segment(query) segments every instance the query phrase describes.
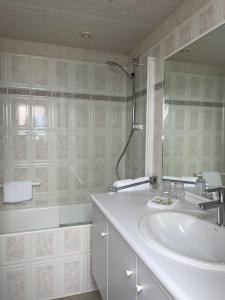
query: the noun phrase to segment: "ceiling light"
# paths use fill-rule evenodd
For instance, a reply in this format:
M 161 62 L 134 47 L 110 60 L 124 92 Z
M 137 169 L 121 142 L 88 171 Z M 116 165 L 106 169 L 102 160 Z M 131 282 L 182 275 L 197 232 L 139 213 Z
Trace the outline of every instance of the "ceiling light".
M 80 36 L 84 39 L 86 40 L 91 39 L 94 37 L 93 33 L 86 31 L 81 33 L 80 32 Z

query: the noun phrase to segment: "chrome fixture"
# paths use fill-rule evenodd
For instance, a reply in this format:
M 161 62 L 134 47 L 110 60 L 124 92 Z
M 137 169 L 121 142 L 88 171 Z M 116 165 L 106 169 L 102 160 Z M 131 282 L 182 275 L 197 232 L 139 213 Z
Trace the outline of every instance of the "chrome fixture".
M 107 64 L 113 67 L 117 67 L 118 68 L 129 78 L 132 85 L 132 121 L 131 130 L 129 135 L 125 146 L 116 164 L 116 175 L 118 180 L 120 180 L 119 167 L 120 162 L 124 155 L 130 143 L 132 137 L 135 130 L 142 130 L 144 125 L 137 123 L 136 116 L 136 103 L 135 84 L 136 75 L 135 77 L 136 69 L 136 67 L 139 66 L 139 60 L 138 58 L 134 58 L 132 64 L 133 62 L 133 72 L 131 73 L 129 73 L 126 69 L 116 62 L 112 61 L 108 61 Z
M 218 200 L 217 201 L 213 201 L 205 202 L 199 204 L 200 209 L 205 210 L 214 209 L 212 208 L 217 208 L 217 224 L 222 227 L 224 227 L 225 225 L 225 187 L 221 186 L 223 187 L 218 187 L 206 189 L 205 191 L 209 193 L 213 193 L 216 192 L 218 196 Z
M 128 78 L 132 79 L 136 76 L 135 75 L 134 73 L 129 74 L 131 73 L 128 73 L 126 69 L 116 62 L 112 61 L 108 61 L 107 64 L 114 67 L 117 67 L 122 71 L 128 76 Z

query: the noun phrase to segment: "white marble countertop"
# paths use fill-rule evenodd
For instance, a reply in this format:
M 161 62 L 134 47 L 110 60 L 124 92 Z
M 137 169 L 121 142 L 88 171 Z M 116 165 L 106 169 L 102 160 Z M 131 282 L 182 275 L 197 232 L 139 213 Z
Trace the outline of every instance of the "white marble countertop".
M 155 276 L 168 291 L 174 299 L 185 300 L 225 300 L 225 272 L 221 271 L 215 271 L 204 268 L 198 268 L 190 264 L 185 264 L 160 253 L 146 242 L 139 233 L 138 226 L 141 217 L 148 212 L 152 211 L 152 208 L 147 207 L 147 203 L 154 195 L 149 191 L 136 191 L 132 192 L 108 193 L 90 195 L 96 205 L 132 248 L 140 259 L 142 260 Z M 201 197 L 194 198 L 194 200 L 183 205 L 182 209 L 198 209 L 197 203 L 202 201 Z M 188 192 L 189 200 L 192 198 Z M 214 214 L 215 221 L 216 223 L 216 218 Z

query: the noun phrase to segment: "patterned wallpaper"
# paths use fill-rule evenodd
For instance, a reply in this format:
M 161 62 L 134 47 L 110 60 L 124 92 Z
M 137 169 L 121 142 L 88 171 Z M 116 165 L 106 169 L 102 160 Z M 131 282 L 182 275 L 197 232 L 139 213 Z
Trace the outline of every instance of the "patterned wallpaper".
M 40 181 L 40 187 L 34 188 L 34 200 L 28 205 L 50 205 L 48 204 L 88 201 L 89 193 L 104 191 L 110 186 L 115 178 L 114 168 L 116 160 L 124 145 L 126 125 L 126 106 L 127 86 L 126 77 L 116 68 L 112 68 L 105 64 L 39 57 L 6 53 L 0 53 L 0 184 L 5 180 L 25 180 Z M 124 162 L 121 166 L 122 178 L 124 175 L 125 169 Z
M 223 173 L 225 169 L 225 163 L 224 152 L 225 148 L 224 141 L 224 117 L 225 77 L 219 76 L 212 76 L 194 73 L 184 73 L 172 71 L 166 71 L 165 76 L 165 89 L 164 122 L 163 161 L 163 174 L 174 176 L 192 176 L 195 172 L 215 170 Z

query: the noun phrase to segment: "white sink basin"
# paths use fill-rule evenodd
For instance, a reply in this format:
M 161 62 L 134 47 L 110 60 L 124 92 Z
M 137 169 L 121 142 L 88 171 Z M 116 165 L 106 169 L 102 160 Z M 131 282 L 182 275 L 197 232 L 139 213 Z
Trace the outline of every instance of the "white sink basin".
M 190 214 L 184 212 L 168 211 L 162 211 L 160 212 L 150 213 L 142 218 L 139 224 L 139 230 L 146 242 L 153 247 L 172 258 L 190 264 L 201 267 L 208 268 L 215 270 L 225 270 L 225 229 Z

